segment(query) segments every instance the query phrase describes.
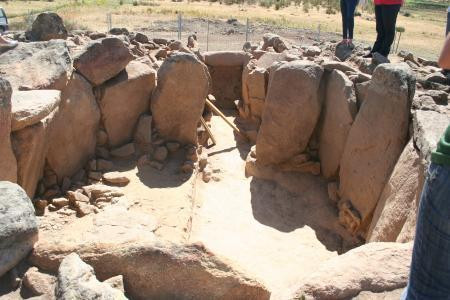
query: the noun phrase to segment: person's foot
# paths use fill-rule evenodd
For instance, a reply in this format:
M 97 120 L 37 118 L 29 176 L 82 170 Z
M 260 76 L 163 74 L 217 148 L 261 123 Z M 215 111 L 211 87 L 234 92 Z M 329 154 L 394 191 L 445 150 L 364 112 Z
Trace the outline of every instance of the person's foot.
M 373 55 L 372 52 L 370 52 L 362 56 L 364 58 L 372 58 Z
M 348 47 L 352 49 L 356 48 L 355 47 L 352 41 L 352 39 L 348 39 L 347 42 Z

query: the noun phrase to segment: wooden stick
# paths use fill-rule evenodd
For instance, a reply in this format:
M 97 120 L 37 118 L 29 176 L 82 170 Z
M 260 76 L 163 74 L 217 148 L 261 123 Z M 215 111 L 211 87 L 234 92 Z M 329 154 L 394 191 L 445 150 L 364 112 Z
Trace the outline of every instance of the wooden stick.
M 201 123 L 207 132 L 213 143 L 213 145 L 216 145 L 217 144 L 215 139 L 212 133 L 210 128 L 209 127 L 206 123 L 206 122 L 202 116 L 200 119 Z
M 207 99 L 206 98 L 206 103 L 213 111 L 215 113 L 219 116 L 236 132 L 242 137 L 247 140 L 248 140 L 248 138 L 245 133 L 244 133 L 225 117 L 225 115 L 212 103 Z

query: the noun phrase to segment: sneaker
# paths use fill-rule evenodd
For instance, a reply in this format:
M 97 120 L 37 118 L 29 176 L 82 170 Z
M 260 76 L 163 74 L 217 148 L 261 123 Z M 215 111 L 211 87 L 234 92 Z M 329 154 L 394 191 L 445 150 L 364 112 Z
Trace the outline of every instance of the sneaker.
M 0 37 L 0 48 L 6 49 L 10 49 L 15 48 L 18 44 L 18 42 L 13 40 L 6 39 L 2 37 Z
M 373 55 L 372 52 L 370 52 L 362 56 L 364 58 L 372 58 Z

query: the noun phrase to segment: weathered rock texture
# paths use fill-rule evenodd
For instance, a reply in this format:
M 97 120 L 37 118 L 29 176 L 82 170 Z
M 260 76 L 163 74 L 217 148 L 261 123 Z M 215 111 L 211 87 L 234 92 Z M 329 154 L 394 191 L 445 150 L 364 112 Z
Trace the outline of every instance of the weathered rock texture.
M 63 21 L 61 17 L 55 13 L 51 12 L 45 12 L 38 15 L 32 25 L 31 31 L 27 33 L 30 39 L 34 41 L 48 41 L 54 39 L 67 39 L 68 33 L 64 25 Z
M 58 106 L 60 102 L 59 93 L 47 93 L 35 92 L 41 96 L 46 95 L 47 99 L 41 98 L 42 101 L 34 101 L 34 90 L 33 92 L 22 94 L 22 100 L 30 105 L 27 107 L 22 107 L 23 111 L 27 111 L 34 112 L 39 118 L 32 119 L 34 123 L 30 123 L 30 125 L 22 129 L 13 132 L 12 137 L 13 149 L 17 160 L 18 174 L 18 183 L 27 193 L 29 197 L 33 197 L 35 192 L 38 181 L 42 176 L 46 156 L 49 148 L 55 117 L 58 111 Z M 49 112 L 48 107 L 56 107 L 53 111 Z M 15 103 L 13 101 L 13 111 L 19 112 L 14 107 Z M 42 103 L 48 103 L 48 105 L 42 105 Z
M 378 292 L 388 291 L 404 287 L 407 283 L 412 250 L 412 243 L 401 244 L 399 243 L 371 243 L 359 247 L 344 254 L 331 259 L 319 266 L 317 271 L 313 273 L 304 280 L 299 288 L 288 298 L 293 299 L 299 299 L 303 294 L 308 299 L 313 299 L 317 300 L 326 299 L 350 299 L 363 291 Z
M 94 156 L 96 141 L 96 135 L 100 119 L 100 112 L 95 99 L 91 86 L 82 76 L 74 72 L 71 78 L 61 97 L 61 102 L 58 113 L 55 120 L 55 125 L 49 143 L 49 148 L 47 156 L 47 160 L 50 167 L 56 174 L 60 183 L 64 177 L 70 177 L 76 172 L 84 166 L 88 159 Z
M 57 90 L 34 90 L 30 91 L 14 91 L 12 99 L 13 106 L 12 107 L 11 131 L 16 131 L 37 123 L 51 113 L 60 104 L 61 96 L 61 92 Z
M 11 109 L 12 111 L 11 96 L 12 92 L 10 83 L 6 80 L 0 78 L 0 147 L 0 180 L 4 181 L 17 182 L 17 165 L 16 158 L 13 153 L 11 141 Z
M 87 263 L 93 266 L 99 279 L 103 280 L 122 273 L 127 292 L 132 299 L 164 298 L 215 299 L 269 299 L 270 294 L 261 284 L 247 276 L 229 262 L 218 257 L 200 245 L 178 245 L 167 242 L 160 242 L 155 239 L 153 232 L 156 228 L 156 223 L 146 214 L 126 211 L 125 209 L 112 207 L 96 215 L 90 215 L 66 226 L 61 230 L 42 236 L 36 245 L 31 257 L 32 263 L 45 270 L 55 272 L 66 255 L 75 252 Z
M 424 179 L 425 167 L 423 161 L 411 140 L 402 153 L 379 199 L 367 236 L 367 241 L 372 242 L 380 242 L 411 241 L 414 239 L 416 218 Z
M 166 138 L 175 140 L 184 143 L 197 144 L 197 126 L 204 108 L 205 102 L 210 86 L 210 77 L 206 66 L 197 59 L 194 55 L 185 53 L 177 53 L 165 60 L 158 72 L 158 83 L 151 101 L 151 108 L 154 124 L 159 133 Z
M 25 89 L 29 90 L 38 89 L 50 89 L 63 90 L 66 85 L 72 71 L 72 63 L 67 46 L 65 41 L 59 40 L 53 40 L 48 42 L 25 43 L 21 43 L 12 51 L 8 51 L 0 56 L 0 72 L 5 79 L 9 80 L 14 89 Z
M 102 115 L 102 120 L 108 136 L 110 146 L 115 147 L 130 141 L 133 137 L 133 133 L 140 115 L 146 112 L 148 113 L 150 97 L 156 83 L 155 79 L 156 73 L 154 70 L 145 64 L 135 61 L 127 65 L 126 69 L 113 79 L 110 80 L 100 87 L 102 91 L 102 96 L 99 102 Z
M 87 79 L 95 86 L 99 85 L 120 73 L 133 58 L 133 57 L 129 50 L 121 39 L 114 37 L 109 37 L 102 39 L 93 41 L 80 53 L 74 58 L 74 67 Z
M 323 118 L 319 144 L 319 156 L 321 164 L 321 170 L 324 177 L 329 178 L 337 176 L 339 168 L 339 164 L 343 153 L 348 134 L 352 125 L 357 112 L 356 102 L 356 98 L 352 83 L 343 72 L 335 70 L 329 75 L 326 90 L 326 98 L 323 110 Z
M 127 299 L 120 290 L 112 288 L 108 283 L 99 282 L 95 276 L 93 268 L 82 261 L 76 253 L 72 253 L 65 257 L 60 266 L 58 272 L 58 277 L 55 291 L 57 300 L 86 299 L 114 299 L 116 300 Z
M 244 110 L 246 111 L 247 117 L 252 116 L 250 117 L 255 118 L 260 121 L 263 115 L 266 93 L 267 88 L 268 74 L 265 68 L 258 67 L 256 61 L 252 60 L 249 64 L 246 65 L 243 71 L 242 76 L 242 98 L 244 102 Z
M 263 165 L 281 163 L 304 151 L 314 130 L 321 111 L 321 98 L 319 95 L 319 88 L 323 72 L 319 66 L 313 63 L 301 61 L 294 61 L 292 62 L 281 62 L 273 66 L 270 71 L 269 86 L 265 102 L 265 108 L 259 133 L 257 138 L 256 149 L 258 161 Z
M 340 165 L 340 186 L 339 191 L 342 201 L 350 201 L 353 208 L 357 210 L 360 216 L 351 216 L 344 224 L 353 232 L 360 230 L 365 232 L 370 224 L 371 214 L 375 208 L 382 190 L 390 175 L 407 141 L 410 109 L 415 87 L 415 78 L 412 72 L 406 64 L 381 64 L 375 71 L 369 86 L 367 98 L 361 107 L 349 133 Z M 342 209 L 340 213 L 346 213 Z
M 38 226 L 33 205 L 23 189 L 16 184 L 4 181 L 0 181 L 0 277 L 12 268 L 30 252 L 38 238 Z

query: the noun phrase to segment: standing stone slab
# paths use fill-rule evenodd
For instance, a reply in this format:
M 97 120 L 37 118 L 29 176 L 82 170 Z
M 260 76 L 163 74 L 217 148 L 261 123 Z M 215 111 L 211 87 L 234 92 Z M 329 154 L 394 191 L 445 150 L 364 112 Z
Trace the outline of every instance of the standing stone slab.
M 319 154 L 321 165 L 321 170 L 324 177 L 329 178 L 337 176 L 340 162 L 344 149 L 348 134 L 352 125 L 357 112 L 356 99 L 355 92 L 353 88 L 353 84 L 342 71 L 333 70 L 328 79 L 326 91 L 326 96 L 323 113 L 323 122 L 320 135 Z
M 197 125 L 199 121 L 205 105 L 205 100 L 208 94 L 210 86 L 210 76 L 207 67 L 192 54 L 184 53 L 177 53 L 165 60 L 158 72 L 158 83 L 152 98 L 151 105 L 151 109 L 153 116 L 154 124 L 159 133 L 166 138 L 178 141 L 178 142 L 196 144 L 197 142 Z
M 256 148 L 258 161 L 261 165 L 276 164 L 281 163 L 289 159 L 295 155 L 302 153 L 306 148 L 317 123 L 321 110 L 321 100 L 319 94 L 319 88 L 323 72 L 322 68 L 316 64 L 310 62 L 300 61 L 294 61 L 292 62 L 283 62 L 273 65 L 270 71 L 268 91 L 266 96 L 264 113 L 263 113 L 261 126 L 257 137 Z
M 31 31 L 27 33 L 30 39 L 34 41 L 48 41 L 52 39 L 66 39 L 68 35 L 67 29 L 65 27 L 62 18 L 58 14 L 51 12 L 45 12 L 38 15 L 32 25 Z
M 414 221 L 409 231 L 413 233 L 415 226 L 415 222 L 419 202 L 424 181 L 424 163 L 418 152 L 414 147 L 412 139 L 405 148 L 400 157 L 389 179 L 384 188 L 374 214 L 367 236 L 367 241 L 374 242 L 395 242 L 409 219 Z M 404 235 L 403 241 L 410 241 L 414 238 L 413 234 L 407 237 Z
M 116 37 L 108 37 L 103 39 L 93 41 L 87 45 L 85 49 L 74 58 L 74 67 L 95 86 L 99 85 L 119 74 L 133 58 L 131 53 L 122 40 Z
M 109 143 L 111 147 L 116 147 L 128 142 L 132 139 L 134 130 L 141 114 L 148 112 L 150 97 L 156 83 L 155 79 L 156 73 L 152 68 L 141 62 L 133 61 L 126 68 L 123 72 L 100 87 L 103 95 L 99 102 L 104 126 L 108 135 Z
M 13 153 L 11 141 L 11 111 L 12 107 L 11 102 L 11 96 L 12 92 L 10 83 L 6 80 L 0 78 L 0 180 L 3 180 L 13 182 L 17 182 L 17 165 L 16 158 Z
M 353 216 L 351 223 L 343 224 L 354 231 L 365 231 L 369 227 L 371 215 L 377 204 L 380 195 L 407 141 L 410 109 L 415 87 L 415 78 L 411 70 L 405 63 L 400 64 L 382 64 L 375 70 L 368 89 L 367 98 L 362 105 L 348 136 L 340 166 L 340 190 L 341 200 L 349 201 L 360 215 L 359 221 L 357 216 Z
M 53 40 L 48 42 L 21 43 L 12 51 L 8 51 L 0 55 L 0 73 L 9 81 L 14 89 L 32 90 L 35 89 L 49 89 L 64 90 L 72 71 L 72 62 L 66 42 L 62 40 Z
M 0 181 L 0 277 L 15 266 L 30 252 L 38 238 L 38 226 L 33 205 L 23 189 L 16 184 L 5 181 Z
M 49 148 L 47 156 L 48 164 L 58 177 L 60 183 L 64 177 L 70 177 L 76 172 L 84 166 L 88 159 L 94 156 L 96 141 L 96 134 L 100 120 L 100 111 L 98 107 L 90 84 L 78 73 L 74 73 L 69 82 L 61 97 L 61 102 L 57 116 L 56 116 L 54 129 L 49 140 Z

